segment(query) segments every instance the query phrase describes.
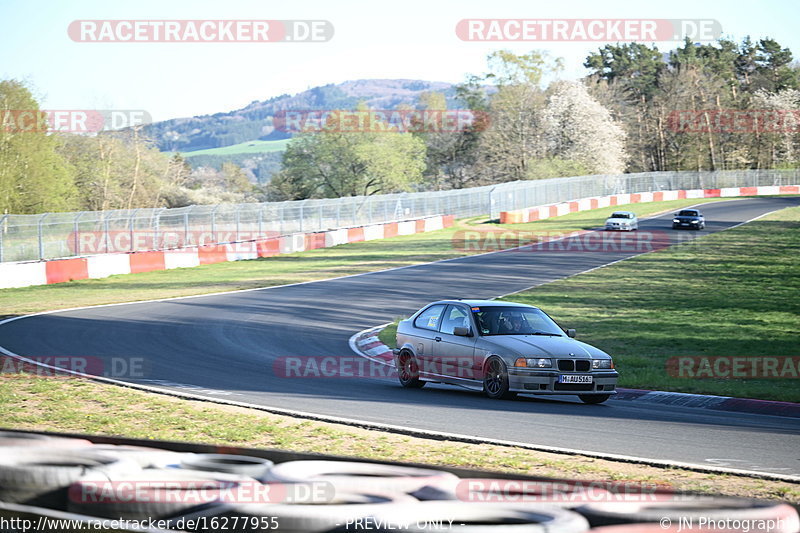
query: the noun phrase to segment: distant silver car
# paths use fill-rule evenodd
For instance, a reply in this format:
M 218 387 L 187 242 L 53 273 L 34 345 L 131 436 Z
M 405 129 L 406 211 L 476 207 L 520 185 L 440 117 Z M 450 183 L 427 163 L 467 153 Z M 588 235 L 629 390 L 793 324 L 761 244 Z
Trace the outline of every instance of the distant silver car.
M 633 231 L 638 229 L 638 219 L 635 213 L 627 211 L 614 212 L 605 222 L 605 230 L 626 231 Z
M 618 375 L 609 355 L 593 346 L 574 340 L 575 330 L 564 330 L 539 308 L 523 304 L 485 300 L 446 300 L 429 304 L 398 325 L 394 356 L 401 386 L 420 389 L 427 382 L 440 382 L 482 391 L 491 398 L 512 398 L 518 393 L 557 395 L 577 395 L 585 403 L 601 403 L 615 393 Z

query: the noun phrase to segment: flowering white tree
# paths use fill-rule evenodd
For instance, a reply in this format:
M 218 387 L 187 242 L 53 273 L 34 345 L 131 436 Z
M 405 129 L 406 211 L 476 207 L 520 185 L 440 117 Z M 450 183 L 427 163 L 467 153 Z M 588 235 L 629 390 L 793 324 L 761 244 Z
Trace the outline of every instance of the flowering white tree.
M 582 83 L 558 81 L 552 84 L 549 89 L 550 95 L 542 117 L 544 135 L 548 150 L 551 155 L 559 158 L 578 162 L 595 174 L 616 174 L 624 172 L 628 158 L 625 146 L 626 133 L 620 125 L 614 121 L 609 111 L 590 95 Z
M 800 151 L 800 90 L 794 89 L 785 89 L 775 93 L 762 90 L 755 92 L 751 108 L 760 111 L 773 111 L 776 115 L 772 117 L 764 117 L 765 125 L 755 125 L 765 130 L 762 136 L 767 138 L 767 142 L 773 166 L 784 166 L 792 163 L 797 159 Z M 770 126 L 774 129 L 774 133 L 770 132 Z

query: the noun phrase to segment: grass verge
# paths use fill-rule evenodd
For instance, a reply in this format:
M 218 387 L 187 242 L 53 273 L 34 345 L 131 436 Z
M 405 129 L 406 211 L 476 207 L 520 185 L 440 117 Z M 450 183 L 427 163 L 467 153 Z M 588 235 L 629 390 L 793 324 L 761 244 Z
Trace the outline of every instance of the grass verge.
M 514 225 L 482 224 L 459 221 L 455 227 L 433 232 L 351 244 L 274 257 L 136 274 L 119 275 L 101 279 L 83 280 L 50 285 L 0 290 L 0 315 L 13 316 L 49 310 L 123 302 L 175 297 L 272 286 L 329 278 L 451 258 L 469 254 L 453 245 L 457 232 L 476 227 L 488 229 L 507 227 L 522 231 L 567 232 L 599 226 L 615 208 L 604 208 L 590 211 L 575 213 L 534 223 Z M 626 207 L 636 211 L 640 217 L 699 203 L 698 199 L 636 204 Z
M 800 370 L 794 360 L 794 375 L 787 365 L 787 378 L 756 379 L 712 377 L 699 366 L 704 357 L 727 356 L 745 357 L 800 356 L 800 347 L 797 342 L 797 327 L 800 321 L 800 263 L 797 259 L 800 244 L 800 207 L 774 213 L 758 221 L 653 253 L 636 257 L 610 266 L 507 296 L 501 300 L 525 303 L 543 308 L 561 324 L 578 330 L 580 340 L 601 348 L 611 354 L 620 373 L 620 386 L 624 387 L 800 402 Z M 681 378 L 667 371 L 667 361 L 674 357 L 700 357 Z M 379 332 L 378 337 L 387 346 L 394 348 L 398 319 Z M 677 375 L 677 366 L 670 366 Z
M 507 296 L 505 300 L 540 306 L 565 327 L 577 328 L 581 340 L 605 350 L 613 356 L 621 375 L 619 386 L 799 402 L 798 376 L 782 379 L 707 378 L 675 377 L 666 370 L 667 359 L 678 356 L 742 356 L 747 357 L 800 356 L 796 333 L 800 320 L 800 264 L 800 208 L 790 208 L 769 215 L 757 221 L 700 239 L 634 258 L 597 270 Z
M 24 374 L 0 374 L 0 410 L 3 414 L 3 426 L 8 428 L 125 436 L 133 438 L 177 440 L 219 445 L 267 448 L 290 448 L 294 451 L 343 455 L 371 459 L 403 461 L 481 469 L 529 475 L 591 480 L 608 480 L 666 484 L 684 490 L 800 502 L 800 491 L 796 484 L 719 474 L 700 473 L 678 468 L 662 468 L 576 456 L 569 456 L 517 448 L 431 440 L 269 414 L 256 410 L 179 399 L 68 377 L 47 377 Z

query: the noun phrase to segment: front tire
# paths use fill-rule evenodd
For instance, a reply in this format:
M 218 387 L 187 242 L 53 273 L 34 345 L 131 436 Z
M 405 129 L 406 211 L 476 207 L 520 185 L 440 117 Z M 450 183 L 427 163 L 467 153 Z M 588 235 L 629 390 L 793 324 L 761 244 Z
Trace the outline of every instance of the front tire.
M 486 362 L 485 373 L 483 383 L 483 391 L 486 396 L 493 399 L 514 399 L 518 393 L 509 391 L 509 381 L 508 374 L 505 363 L 498 357 L 492 357 Z
M 590 395 L 579 395 L 580 400 L 584 403 L 589 404 L 599 404 L 604 402 L 609 399 L 611 395 L 603 395 L 594 394 Z
M 405 388 L 419 389 L 425 386 L 426 382 L 419 379 L 419 367 L 414 357 L 411 353 L 404 351 L 398 356 L 397 367 L 400 384 Z

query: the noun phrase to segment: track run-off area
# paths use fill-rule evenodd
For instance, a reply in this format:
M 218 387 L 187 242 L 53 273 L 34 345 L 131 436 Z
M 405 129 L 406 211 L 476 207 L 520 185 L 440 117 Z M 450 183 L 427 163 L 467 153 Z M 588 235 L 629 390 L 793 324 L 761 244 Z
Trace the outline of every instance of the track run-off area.
M 535 253 L 508 250 L 321 281 L 217 294 L 83 308 L 19 317 L 0 323 L 0 352 L 26 357 L 92 357 L 111 365 L 118 361 L 141 361 L 141 375 L 118 378 L 122 381 L 166 391 L 179 391 L 206 398 L 261 406 L 272 409 L 399 428 L 524 444 L 535 447 L 713 468 L 718 467 L 800 478 L 800 419 L 611 400 L 601 405 L 584 405 L 575 397 L 521 397 L 514 401 L 492 401 L 474 392 L 432 384 L 420 390 L 402 389 L 397 381 L 376 375 L 337 378 L 293 377 L 281 371 L 283 359 L 313 356 L 356 357 L 347 342 L 354 333 L 410 314 L 430 301 L 447 298 L 494 298 L 613 263 L 643 252 L 608 248 L 589 252 L 540 249 Z M 640 232 L 656 231 L 664 247 L 735 226 L 781 208 L 800 205 L 800 197 L 741 199 L 704 204 L 707 228 L 698 232 L 670 231 L 672 212 L 640 221 Z

